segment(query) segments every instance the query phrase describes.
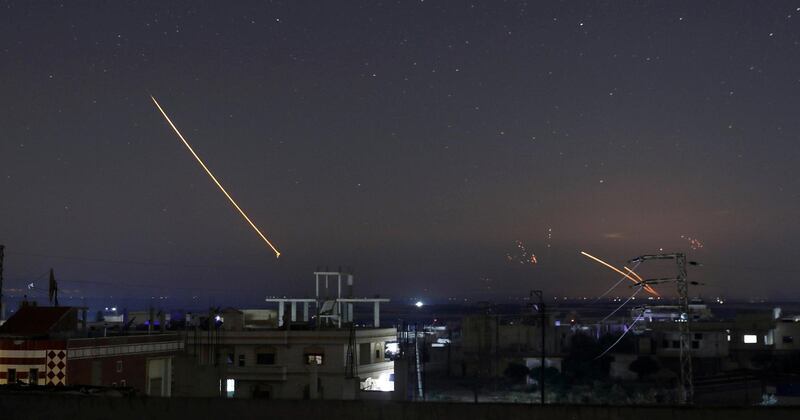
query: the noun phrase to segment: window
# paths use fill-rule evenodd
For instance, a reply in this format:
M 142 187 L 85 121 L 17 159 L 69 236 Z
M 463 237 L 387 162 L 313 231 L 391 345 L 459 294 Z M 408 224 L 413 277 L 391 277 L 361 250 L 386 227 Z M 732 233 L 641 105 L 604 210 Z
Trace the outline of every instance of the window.
M 118 360 L 116 363 L 116 371 L 117 373 L 121 373 L 123 370 L 123 362 L 122 360 Z
M 701 333 L 695 333 L 694 336 L 695 340 L 701 340 L 703 338 L 703 334 Z
M 273 353 L 257 353 L 256 356 L 256 364 L 261 365 L 274 365 L 275 363 L 275 354 Z
M 234 353 L 227 353 L 226 362 L 227 365 L 232 366 L 234 363 Z
M 693 340 L 691 345 L 692 349 L 699 349 L 699 341 Z
M 675 348 L 680 348 L 680 341 L 678 340 L 673 340 L 672 343 L 672 347 Z
M 669 340 L 662 340 L 662 348 L 669 348 Z
M 8 369 L 7 374 L 7 383 L 10 384 L 15 384 L 17 381 L 16 373 L 16 369 Z
M 743 343 L 748 344 L 752 344 L 757 343 L 757 336 L 753 334 L 745 334 L 743 337 Z
M 233 398 L 235 393 L 236 383 L 235 384 L 235 379 L 226 379 L 225 382 L 225 396 L 228 398 Z M 220 388 L 222 388 L 222 381 L 220 381 Z
M 376 361 L 380 361 L 382 358 L 380 353 L 380 349 L 376 349 L 375 352 L 375 359 Z
M 240 353 L 238 361 L 238 366 L 240 367 L 244 367 L 245 365 L 245 355 Z
M 126 381 L 127 380 L 124 379 L 120 380 L 120 386 L 122 387 L 126 387 L 127 385 Z
M 782 338 L 782 342 L 785 344 L 791 344 L 794 342 L 792 336 L 783 336 Z
M 311 365 L 322 365 L 323 363 L 323 356 L 325 355 L 318 353 L 308 353 L 305 355 L 306 363 L 306 364 Z
M 34 385 L 38 385 L 38 369 L 33 368 L 29 370 L 29 384 Z

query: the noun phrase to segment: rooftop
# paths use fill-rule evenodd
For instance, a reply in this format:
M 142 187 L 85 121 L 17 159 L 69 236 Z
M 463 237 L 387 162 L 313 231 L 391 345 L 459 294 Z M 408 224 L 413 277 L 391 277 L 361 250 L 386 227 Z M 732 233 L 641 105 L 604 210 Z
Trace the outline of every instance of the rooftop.
M 23 306 L 0 327 L 0 335 L 11 336 L 23 336 L 28 337 L 45 336 L 53 332 L 73 330 L 77 328 L 77 309 L 72 307 L 49 307 L 29 306 Z

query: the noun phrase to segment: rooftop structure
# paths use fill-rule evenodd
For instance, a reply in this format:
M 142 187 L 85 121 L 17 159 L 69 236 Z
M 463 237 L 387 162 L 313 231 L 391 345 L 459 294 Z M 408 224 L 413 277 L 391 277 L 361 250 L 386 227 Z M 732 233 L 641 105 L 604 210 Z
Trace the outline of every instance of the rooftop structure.
M 382 298 L 356 298 L 352 296 L 353 274 L 338 272 L 319 271 L 315 273 L 315 296 L 310 298 L 266 298 L 266 302 L 277 305 L 277 309 L 226 309 L 215 315 L 210 314 L 204 323 L 196 323 L 195 332 L 187 334 L 187 352 L 201 367 L 214 366 L 217 370 L 220 394 L 234 398 L 305 399 L 358 399 L 369 391 L 393 391 L 394 363 L 384 355 L 387 344 L 396 341 L 397 333 L 396 328 L 380 328 L 380 303 L 390 301 Z M 372 322 L 360 323 L 356 321 L 353 306 L 360 303 L 372 305 Z M 200 325 L 207 325 L 208 330 L 201 330 Z

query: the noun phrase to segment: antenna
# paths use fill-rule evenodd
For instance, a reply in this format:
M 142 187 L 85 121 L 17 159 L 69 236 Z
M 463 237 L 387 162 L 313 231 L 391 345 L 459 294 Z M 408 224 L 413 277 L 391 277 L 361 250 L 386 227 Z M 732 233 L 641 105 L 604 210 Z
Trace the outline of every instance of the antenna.
M 58 286 L 55 278 L 53 269 L 51 267 L 49 274 L 49 285 L 48 296 L 50 303 L 57 307 L 59 306 L 58 299 Z
M 637 284 L 647 288 L 649 283 L 660 283 L 670 281 L 676 281 L 681 313 L 679 321 L 680 343 L 680 380 L 679 395 L 683 404 L 691 404 L 693 397 L 693 374 L 691 354 L 691 341 L 688 287 L 689 283 L 687 279 L 686 258 L 685 253 L 672 253 L 670 254 L 663 254 L 643 255 L 630 260 L 630 262 L 641 262 L 656 259 L 668 259 L 675 260 L 677 267 L 677 277 L 673 278 L 663 278 L 646 280 L 642 280 Z M 692 265 L 699 265 L 695 262 L 688 262 Z

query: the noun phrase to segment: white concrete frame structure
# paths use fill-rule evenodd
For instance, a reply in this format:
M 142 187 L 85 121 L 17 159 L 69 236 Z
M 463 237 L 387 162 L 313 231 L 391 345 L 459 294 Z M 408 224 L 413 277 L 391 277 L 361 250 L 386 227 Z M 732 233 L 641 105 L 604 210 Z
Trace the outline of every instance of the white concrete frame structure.
M 353 275 L 337 272 L 314 272 L 315 280 L 315 293 L 316 299 L 302 298 L 266 298 L 265 302 L 278 302 L 278 326 L 284 326 L 285 303 L 291 303 L 291 314 L 290 318 L 292 322 L 297 321 L 296 308 L 298 303 L 303 303 L 303 321 L 307 323 L 309 319 L 308 310 L 310 302 L 314 302 L 317 312 L 324 301 L 334 301 L 335 312 L 333 318 L 337 319 L 337 326 L 341 328 L 343 319 L 346 322 L 353 322 L 353 304 L 358 303 L 373 303 L 373 324 L 375 328 L 380 328 L 380 303 L 391 301 L 384 298 L 352 298 Z M 337 289 L 335 297 L 330 295 L 329 277 L 335 277 L 337 282 Z M 347 297 L 342 297 L 342 280 L 345 276 Z M 320 280 L 324 280 L 324 288 L 320 290 Z M 324 295 L 320 295 L 321 290 Z

